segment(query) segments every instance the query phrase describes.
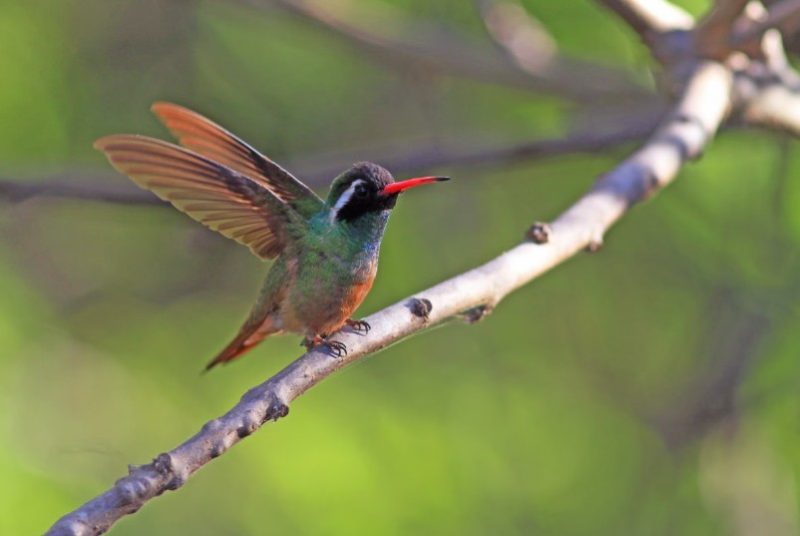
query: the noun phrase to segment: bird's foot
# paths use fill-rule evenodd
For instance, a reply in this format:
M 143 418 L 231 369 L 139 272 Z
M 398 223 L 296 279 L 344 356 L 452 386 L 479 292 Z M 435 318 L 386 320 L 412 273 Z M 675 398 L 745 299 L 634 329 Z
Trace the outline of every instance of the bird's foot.
M 346 325 L 352 328 L 356 332 L 365 334 L 370 332 L 371 328 L 369 323 L 363 320 L 358 320 L 348 319 L 346 321 Z
M 339 341 L 326 341 L 327 345 L 331 351 L 337 358 L 339 357 L 346 356 L 348 352 L 347 348 L 345 344 Z
M 314 338 L 307 338 L 300 344 L 306 347 L 307 351 L 321 345 L 327 345 L 334 357 L 339 357 L 346 356 L 348 352 L 346 346 L 343 342 L 328 340 L 327 336 L 316 335 Z

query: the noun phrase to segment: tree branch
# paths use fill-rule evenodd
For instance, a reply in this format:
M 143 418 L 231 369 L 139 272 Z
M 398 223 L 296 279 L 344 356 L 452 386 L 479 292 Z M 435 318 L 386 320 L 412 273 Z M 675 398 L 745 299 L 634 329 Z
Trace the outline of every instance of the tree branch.
M 643 147 L 597 181 L 594 187 L 551 224 L 534 226 L 531 238 L 484 265 L 452 278 L 368 317 L 372 329 L 366 337 L 345 331 L 335 337 L 351 349 L 347 356 L 337 359 L 321 350 L 310 351 L 265 382 L 251 390 L 225 415 L 208 423 L 194 436 L 170 452 L 161 454 L 150 464 L 130 468 L 129 475 L 117 481 L 112 488 L 61 519 L 49 530 L 48 535 L 88 535 L 104 533 L 121 516 L 135 512 L 148 501 L 166 491 L 179 488 L 196 471 L 268 422 L 286 416 L 290 402 L 338 370 L 403 338 L 458 316 L 472 322 L 491 311 L 506 295 L 584 249 L 596 249 L 602 241 L 603 234 L 633 205 L 670 183 L 687 160 L 698 157 L 710 141 L 728 112 L 731 100 L 732 76 L 727 68 L 715 62 L 702 62 L 697 64 L 673 110 Z

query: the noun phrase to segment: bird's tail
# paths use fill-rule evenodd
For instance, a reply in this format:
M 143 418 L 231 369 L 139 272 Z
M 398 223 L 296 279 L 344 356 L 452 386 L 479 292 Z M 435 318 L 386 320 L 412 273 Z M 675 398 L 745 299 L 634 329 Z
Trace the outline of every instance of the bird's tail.
M 263 339 L 279 330 L 274 328 L 274 323 L 271 317 L 267 317 L 262 323 L 246 323 L 234 339 L 213 359 L 208 364 L 204 370 L 207 371 L 219 364 L 226 363 L 235 359 L 241 356 L 261 342 Z

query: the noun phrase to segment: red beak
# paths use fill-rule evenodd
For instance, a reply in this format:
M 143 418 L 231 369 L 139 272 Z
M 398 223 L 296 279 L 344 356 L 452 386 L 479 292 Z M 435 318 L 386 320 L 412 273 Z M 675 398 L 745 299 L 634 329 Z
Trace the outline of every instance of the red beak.
M 450 179 L 449 177 L 441 176 L 428 176 L 424 177 L 420 177 L 392 183 L 386 185 L 381 191 L 381 195 L 387 196 L 397 194 L 411 188 L 431 183 L 446 181 Z

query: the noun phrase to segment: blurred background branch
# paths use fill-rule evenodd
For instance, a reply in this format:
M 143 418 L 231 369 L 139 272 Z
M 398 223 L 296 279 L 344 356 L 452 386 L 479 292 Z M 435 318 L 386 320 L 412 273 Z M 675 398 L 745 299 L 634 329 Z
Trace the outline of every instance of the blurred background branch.
M 490 147 L 472 142 L 446 146 L 426 144 L 391 150 L 367 150 L 346 155 L 311 156 L 286 165 L 310 186 L 320 189 L 326 186 L 332 178 L 356 161 L 365 160 L 379 162 L 398 175 L 445 166 L 452 167 L 486 168 L 573 154 L 587 154 L 603 152 L 640 139 L 650 133 L 657 126 L 658 117 L 656 109 L 652 115 L 631 119 L 627 126 L 607 132 L 590 131 L 576 133 L 553 139 L 522 142 L 506 146 Z M 0 179 L 0 198 L 12 202 L 20 202 L 37 196 L 74 199 L 126 204 L 142 204 L 160 206 L 168 206 L 152 195 L 138 190 L 132 185 L 109 186 L 119 182 L 117 177 L 90 178 L 97 173 L 75 171 L 70 173 L 37 178 L 37 182 L 23 182 Z
M 517 2 L 498 0 L 476 0 L 477 7 L 488 33 L 503 51 L 522 69 L 526 71 L 536 72 L 549 66 L 554 60 L 558 53 L 557 43 L 540 22 L 529 14 L 521 4 Z
M 346 40 L 377 59 L 451 75 L 468 77 L 495 84 L 504 84 L 515 88 L 554 93 L 573 99 L 597 99 L 604 94 L 625 95 L 629 97 L 647 97 L 648 93 L 630 79 L 626 73 L 607 67 L 568 60 L 551 51 L 545 62 L 541 56 L 548 55 L 547 51 L 535 50 L 538 60 L 531 58 L 521 65 L 518 58 L 508 58 L 465 38 L 455 29 L 408 17 L 400 11 L 384 6 L 380 9 L 352 1 L 326 2 L 315 0 L 274 0 L 274 4 L 263 0 L 241 0 L 259 9 L 276 5 Z

